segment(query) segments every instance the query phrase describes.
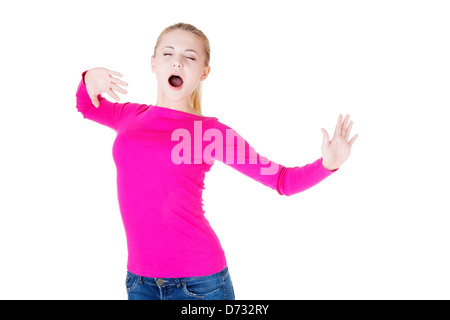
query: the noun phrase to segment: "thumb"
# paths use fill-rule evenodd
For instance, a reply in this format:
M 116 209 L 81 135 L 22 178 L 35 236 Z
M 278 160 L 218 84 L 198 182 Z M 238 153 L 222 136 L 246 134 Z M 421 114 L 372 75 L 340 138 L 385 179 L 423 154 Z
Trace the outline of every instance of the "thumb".
M 323 134 L 323 145 L 327 145 L 329 142 L 329 136 L 326 130 L 322 128 L 321 129 L 321 130 Z
M 99 106 L 99 102 L 96 96 L 92 96 L 90 97 L 93 104 L 97 109 Z

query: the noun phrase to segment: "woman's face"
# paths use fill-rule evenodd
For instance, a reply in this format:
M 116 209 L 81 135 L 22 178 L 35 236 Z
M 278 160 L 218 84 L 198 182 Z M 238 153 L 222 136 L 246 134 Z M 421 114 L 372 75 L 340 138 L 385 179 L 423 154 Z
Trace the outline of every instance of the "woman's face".
M 210 70 L 210 66 L 205 66 L 205 56 L 204 47 L 201 41 L 192 32 L 181 30 L 174 30 L 164 35 L 160 43 L 156 49 L 155 55 L 151 57 L 152 72 L 156 74 L 158 85 L 158 95 L 163 95 L 165 99 L 176 101 L 184 100 L 188 99 L 197 86 L 199 81 L 203 81 L 208 75 Z M 180 78 L 171 77 L 175 74 Z

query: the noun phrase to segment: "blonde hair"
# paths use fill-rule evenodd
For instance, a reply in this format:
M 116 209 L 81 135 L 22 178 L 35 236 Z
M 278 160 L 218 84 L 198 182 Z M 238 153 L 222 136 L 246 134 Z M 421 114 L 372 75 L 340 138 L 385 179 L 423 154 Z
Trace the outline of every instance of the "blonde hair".
M 209 67 L 210 57 L 210 46 L 209 41 L 205 34 L 194 26 L 190 24 L 182 23 L 177 23 L 166 28 L 162 31 L 157 40 L 154 50 L 154 55 L 156 55 L 156 50 L 161 41 L 162 37 L 166 34 L 172 31 L 177 30 L 182 30 L 191 32 L 203 43 L 205 51 L 205 58 L 204 65 Z M 202 86 L 202 82 L 199 82 L 197 86 L 193 92 L 190 97 L 190 102 L 193 107 L 197 112 L 201 113 L 201 102 Z

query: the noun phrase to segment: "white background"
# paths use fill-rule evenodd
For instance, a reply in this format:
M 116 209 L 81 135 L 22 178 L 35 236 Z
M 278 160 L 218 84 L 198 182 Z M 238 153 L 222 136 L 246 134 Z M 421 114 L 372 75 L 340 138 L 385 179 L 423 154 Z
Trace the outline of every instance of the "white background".
M 350 114 L 354 124 L 351 136 L 359 134 L 350 157 L 340 170 L 313 188 L 287 198 L 218 161 L 205 178 L 204 209 L 225 250 L 237 299 L 450 299 L 449 214 L 449 136 L 450 6 L 447 1 L 223 1 L 77 1 L 70 3 L 63 1 L 3 1 L 0 6 L 1 48 L 0 71 L 1 109 L 0 124 L 0 299 L 125 299 L 126 241 L 116 196 L 116 173 L 111 150 L 116 132 L 82 117 L 75 107 L 75 93 L 83 71 L 100 66 L 121 72 L 128 83 L 128 95 L 119 94 L 122 101 L 156 104 L 156 79 L 149 66 L 157 36 L 166 27 L 179 21 L 194 24 L 209 37 L 211 45 L 211 74 L 204 83 L 203 114 L 216 117 L 239 132 L 261 155 L 286 166 L 302 166 L 321 157 L 322 127 L 332 135 L 339 114 Z

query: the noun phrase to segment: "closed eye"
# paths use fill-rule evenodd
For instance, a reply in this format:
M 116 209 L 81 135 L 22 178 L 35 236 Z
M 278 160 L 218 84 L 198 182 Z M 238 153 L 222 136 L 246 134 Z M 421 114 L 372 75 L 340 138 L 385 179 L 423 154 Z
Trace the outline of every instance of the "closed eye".
M 191 61 L 196 61 L 196 59 L 192 57 L 185 57 L 188 59 L 193 60 Z M 166 56 L 170 56 L 173 54 L 168 53 L 166 53 L 162 55 Z

